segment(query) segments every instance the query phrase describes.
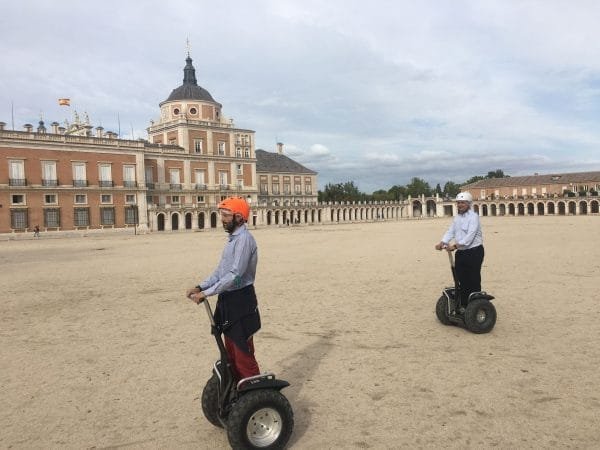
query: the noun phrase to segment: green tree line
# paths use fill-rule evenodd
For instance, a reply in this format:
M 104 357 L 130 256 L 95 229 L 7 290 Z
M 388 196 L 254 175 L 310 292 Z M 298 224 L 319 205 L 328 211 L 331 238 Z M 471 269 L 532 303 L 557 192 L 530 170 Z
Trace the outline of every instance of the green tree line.
M 430 196 L 437 194 L 443 197 L 455 197 L 460 191 L 460 186 L 489 178 L 502 178 L 510 176 L 504 174 L 503 170 L 499 169 L 494 171 L 490 171 L 484 176 L 474 176 L 470 178 L 463 183 L 456 183 L 451 181 L 447 181 L 442 188 L 439 183 L 433 188 L 424 180 L 414 176 L 409 183 L 405 185 L 395 185 L 387 190 L 383 189 L 375 191 L 370 194 L 361 192 L 356 184 L 352 181 L 347 181 L 343 183 L 328 183 L 323 190 L 318 190 L 318 199 L 320 202 L 363 201 L 394 201 L 403 200 L 409 197 L 416 197 L 421 195 Z

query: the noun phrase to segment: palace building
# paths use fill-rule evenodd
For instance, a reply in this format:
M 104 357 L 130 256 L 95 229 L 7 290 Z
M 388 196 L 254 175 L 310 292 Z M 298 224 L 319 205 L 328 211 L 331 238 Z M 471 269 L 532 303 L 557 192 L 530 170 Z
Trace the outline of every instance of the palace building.
M 218 223 L 217 205 L 223 199 L 231 195 L 242 196 L 252 205 L 251 224 L 256 225 L 265 221 L 269 212 L 260 209 L 272 205 L 306 206 L 317 202 L 317 173 L 298 164 L 283 154 L 281 144 L 276 154 L 255 149 L 255 131 L 236 127 L 233 120 L 223 116 L 222 107 L 207 90 L 198 85 L 192 60 L 188 53 L 182 83 L 160 105 L 160 117 L 148 127 L 148 140 L 120 140 L 115 133 L 90 125 L 88 117 L 82 118 L 76 115 L 72 123 L 62 127 L 54 121 L 49 131 L 42 120 L 35 131 L 32 125 L 26 124 L 23 131 L 6 130 L 6 123 L 0 122 L 0 152 L 4 161 L 0 163 L 0 233 L 31 231 L 37 224 L 43 231 L 138 227 L 139 231 L 216 228 Z

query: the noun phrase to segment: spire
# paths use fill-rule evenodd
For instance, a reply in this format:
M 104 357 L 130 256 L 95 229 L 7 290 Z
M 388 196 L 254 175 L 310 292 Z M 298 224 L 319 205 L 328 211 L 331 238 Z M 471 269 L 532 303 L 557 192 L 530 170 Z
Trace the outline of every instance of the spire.
M 193 65 L 192 64 L 192 60 L 188 53 L 188 55 L 186 59 L 186 65 L 184 69 L 184 77 L 183 84 L 186 85 L 197 85 L 197 82 L 195 74 L 195 69 Z

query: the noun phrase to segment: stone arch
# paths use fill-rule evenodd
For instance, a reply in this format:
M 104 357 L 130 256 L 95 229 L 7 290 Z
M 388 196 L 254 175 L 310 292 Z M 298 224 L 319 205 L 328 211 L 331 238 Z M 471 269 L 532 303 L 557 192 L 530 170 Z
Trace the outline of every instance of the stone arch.
M 558 204 L 558 211 L 559 215 L 565 215 L 566 213 L 566 207 L 564 202 L 560 201 Z
M 488 216 L 488 206 L 485 204 L 484 203 L 481 207 L 481 215 L 484 216 Z
M 497 216 L 497 206 L 496 204 L 492 204 L 490 207 L 490 215 L 493 216 Z
M 212 212 L 210 216 L 210 225 L 213 229 L 217 227 L 217 219 L 218 213 L 216 212 Z
M 157 227 L 158 231 L 164 231 L 165 229 L 165 214 L 161 213 L 160 212 L 157 216 Z
M 509 203 L 508 208 L 508 214 L 513 216 L 516 215 L 515 212 L 515 207 L 514 203 Z
M 547 205 L 547 213 L 550 214 L 555 214 L 555 206 L 554 202 L 548 202 Z
M 535 206 L 534 204 L 530 202 L 531 203 L 527 203 L 527 215 L 534 215 L 535 211 Z
M 538 202 L 537 205 L 537 214 L 540 215 L 544 215 L 544 203 L 542 202 Z
M 499 215 L 501 216 L 505 216 L 506 214 L 506 205 L 504 204 L 500 204 L 499 207 Z
M 582 215 L 587 215 L 588 211 L 588 205 L 586 201 L 584 200 L 583 200 L 579 202 L 579 213 Z
M 193 213 L 189 212 L 185 214 L 185 229 L 189 229 L 188 230 L 192 228 L 192 214 Z
M 599 212 L 599 202 L 596 200 L 592 200 L 590 204 L 590 212 L 594 214 L 600 213 Z
M 568 213 L 574 215 L 576 214 L 576 202 L 574 201 L 569 201 L 568 204 Z
M 179 217 L 179 213 L 175 212 L 176 213 L 172 213 L 171 218 L 171 228 L 174 232 L 175 231 L 179 229 L 179 223 L 180 219 Z
M 413 217 L 421 217 L 422 215 L 422 205 L 420 201 L 416 200 L 415 199 L 412 203 L 412 213 Z
M 522 203 L 518 203 L 517 208 L 517 215 L 521 216 L 525 215 L 525 205 Z
M 198 215 L 198 228 L 200 229 L 204 229 L 205 225 L 205 214 L 202 210 Z

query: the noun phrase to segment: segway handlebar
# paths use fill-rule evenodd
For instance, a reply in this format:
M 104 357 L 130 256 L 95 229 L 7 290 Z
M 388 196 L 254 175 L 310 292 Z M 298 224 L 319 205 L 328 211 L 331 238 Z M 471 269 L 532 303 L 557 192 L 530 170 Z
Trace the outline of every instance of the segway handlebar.
M 214 328 L 216 326 L 213 315 L 211 307 L 209 303 L 208 298 L 204 298 L 201 303 L 203 303 L 211 324 Z

